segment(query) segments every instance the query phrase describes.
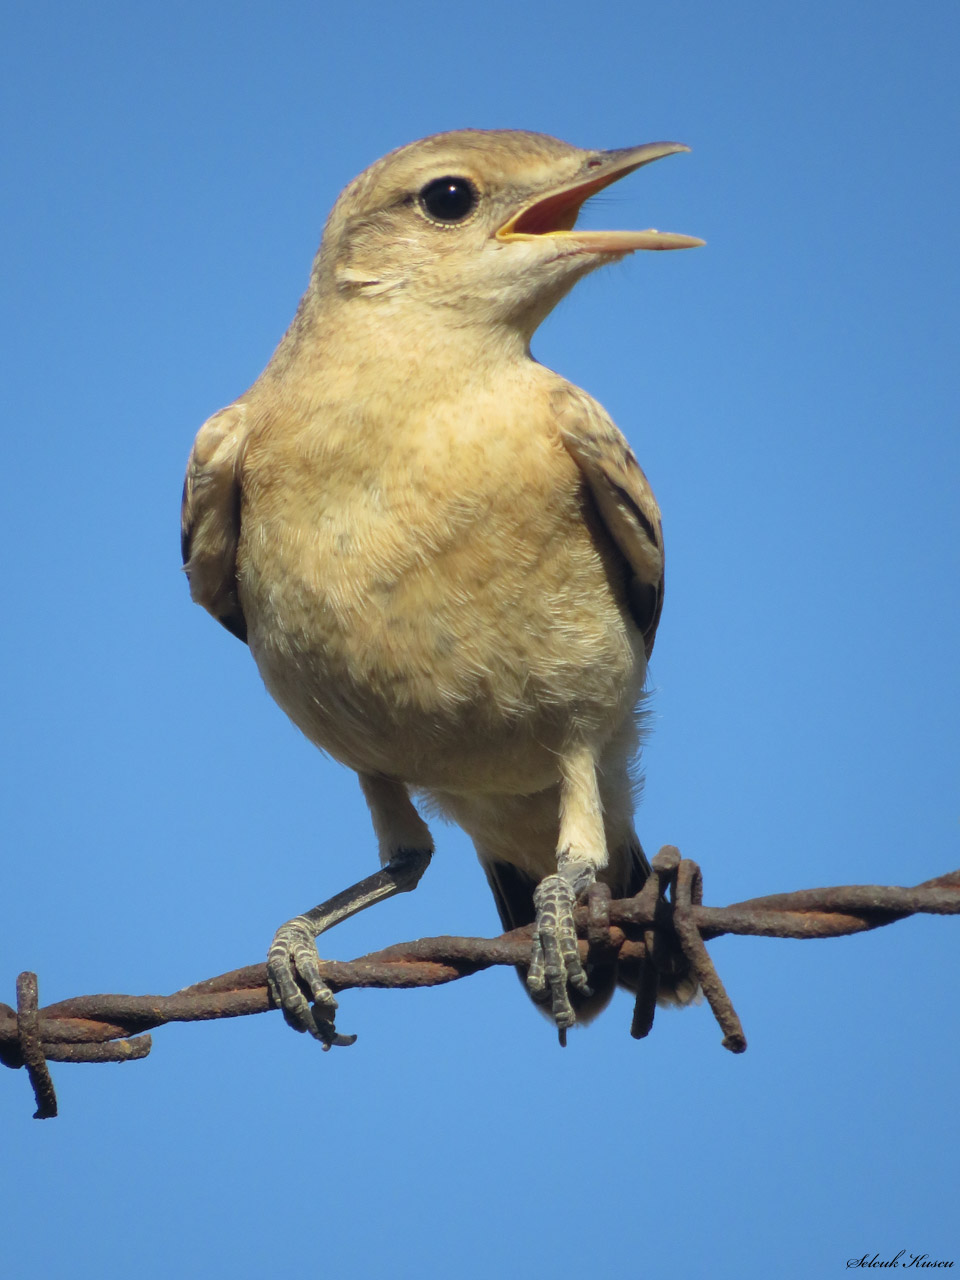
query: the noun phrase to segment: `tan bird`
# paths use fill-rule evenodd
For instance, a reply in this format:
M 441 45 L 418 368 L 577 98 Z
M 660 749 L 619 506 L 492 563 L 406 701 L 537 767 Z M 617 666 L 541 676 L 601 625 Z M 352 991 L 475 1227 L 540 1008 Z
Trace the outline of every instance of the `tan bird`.
M 386 155 L 346 187 L 333 208 L 297 315 L 266 368 L 249 390 L 201 426 L 189 461 L 183 497 L 183 555 L 193 598 L 249 646 L 270 694 L 311 741 L 357 773 L 372 816 L 383 870 L 279 928 L 268 954 L 271 995 L 291 1025 L 331 1045 L 351 1042 L 334 1029 L 335 998 L 321 978 L 315 940 L 324 929 L 374 902 L 415 886 L 432 856 L 433 840 L 410 795 L 460 824 L 473 840 L 506 928 L 536 923 L 526 986 L 561 1031 L 594 1013 L 610 997 L 616 972 L 585 973 L 577 948 L 572 907 L 597 877 L 620 896 L 637 892 L 649 870 L 632 824 L 641 693 L 662 605 L 664 557 L 659 508 L 629 445 L 598 403 L 530 356 L 531 334 L 579 278 L 635 250 L 695 247 L 700 239 L 655 231 L 580 231 L 575 226 L 580 207 L 594 193 L 653 160 L 688 149 L 672 141 L 609 151 L 586 150 L 531 132 L 466 130 L 432 136 Z M 680 970 L 660 995 L 685 1002 L 696 985 Z

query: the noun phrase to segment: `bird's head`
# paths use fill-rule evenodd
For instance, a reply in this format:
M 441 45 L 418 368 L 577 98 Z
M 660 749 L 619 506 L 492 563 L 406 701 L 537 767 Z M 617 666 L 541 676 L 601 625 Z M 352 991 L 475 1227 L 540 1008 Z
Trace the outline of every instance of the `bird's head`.
M 313 285 L 323 296 L 444 308 L 446 324 L 507 324 L 528 336 L 581 276 L 634 250 L 696 247 L 704 242 L 691 236 L 655 231 L 582 231 L 575 224 L 584 201 L 634 170 L 664 156 L 688 150 L 680 143 L 662 142 L 608 151 L 586 151 L 549 136 L 529 132 L 465 130 L 435 135 L 400 148 L 375 163 L 346 187 L 330 214 L 314 269 Z

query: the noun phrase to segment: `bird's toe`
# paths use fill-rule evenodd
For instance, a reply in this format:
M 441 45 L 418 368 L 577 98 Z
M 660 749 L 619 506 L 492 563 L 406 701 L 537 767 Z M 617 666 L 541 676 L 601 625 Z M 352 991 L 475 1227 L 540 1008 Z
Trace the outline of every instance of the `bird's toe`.
M 561 1044 L 566 1044 L 566 1030 L 576 1022 L 576 1016 L 570 997 L 571 988 L 586 997 L 592 994 L 580 956 L 573 912 L 577 895 L 566 879 L 560 875 L 551 875 L 540 881 L 533 899 L 537 910 L 532 956 L 527 978 L 528 991 L 538 1003 L 549 1004 L 551 1015 L 558 1029 Z
M 322 977 L 314 937 L 307 925 L 295 919 L 282 926 L 275 935 L 268 952 L 267 965 L 268 986 L 273 1003 L 280 1008 L 287 1023 L 298 1032 L 306 1033 L 321 1041 L 324 1048 L 352 1044 L 357 1037 L 340 1035 L 335 1029 L 335 1016 L 338 1005 L 334 994 Z

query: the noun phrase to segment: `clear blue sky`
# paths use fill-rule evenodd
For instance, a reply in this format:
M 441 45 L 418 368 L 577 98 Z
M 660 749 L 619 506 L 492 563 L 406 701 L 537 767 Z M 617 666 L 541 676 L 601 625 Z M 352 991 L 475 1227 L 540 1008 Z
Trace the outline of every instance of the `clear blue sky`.
M 831 883 L 914 883 L 958 866 L 958 709 L 957 66 L 960 20 L 955 4 L 637 3 L 210 4 L 6 5 L 2 21 L 4 470 L 2 985 L 10 1002 L 19 969 L 37 969 L 43 1002 L 95 991 L 165 992 L 262 957 L 277 924 L 375 867 L 373 836 L 355 780 L 304 742 L 266 695 L 246 650 L 190 603 L 178 561 L 178 503 L 184 462 L 198 424 L 254 379 L 294 312 L 328 208 L 345 182 L 392 146 L 458 126 L 533 128 L 596 148 L 676 137 L 694 150 L 641 172 L 595 203 L 591 225 L 660 226 L 705 237 L 697 253 L 640 255 L 581 284 L 535 338 L 535 354 L 601 399 L 630 438 L 665 510 L 669 591 L 652 671 L 656 716 L 639 831 L 650 850 L 670 841 L 703 864 L 708 902 Z M 360 1035 L 355 1048 L 325 1054 L 269 1017 L 158 1030 L 150 1059 L 122 1067 L 54 1067 L 63 1116 L 36 1124 L 25 1075 L 0 1072 L 4 1276 L 186 1276 L 515 1277 L 552 1274 L 815 1277 L 842 1273 L 848 1258 L 906 1249 L 960 1262 L 957 1216 L 958 922 L 923 918 L 863 937 L 815 944 L 726 938 L 711 947 L 751 1041 L 743 1058 L 725 1054 L 707 1008 L 661 1017 L 648 1042 L 631 1042 L 626 997 L 562 1051 L 507 970 L 425 993 L 346 993 L 341 1028 Z M 343 959 L 411 936 L 497 933 L 496 913 L 465 838 L 440 827 L 438 856 L 420 888 L 329 934 L 324 950 Z

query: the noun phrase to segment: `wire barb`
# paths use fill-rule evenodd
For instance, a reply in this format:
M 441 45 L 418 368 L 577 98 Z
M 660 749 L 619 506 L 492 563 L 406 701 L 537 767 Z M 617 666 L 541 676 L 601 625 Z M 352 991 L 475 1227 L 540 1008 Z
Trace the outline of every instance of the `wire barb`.
M 595 964 L 616 962 L 635 979 L 637 994 L 631 1034 L 640 1039 L 652 1030 L 662 958 L 680 949 L 695 974 L 723 1034 L 723 1047 L 740 1054 L 747 1046 L 742 1026 L 704 944 L 725 934 L 802 939 L 844 936 L 884 926 L 914 914 L 960 915 L 960 869 L 913 887 L 848 886 L 770 895 L 720 908 L 703 906 L 701 868 L 666 845 L 653 860 L 653 873 L 636 897 L 612 901 L 602 886 L 592 889 L 575 913 L 581 961 Z M 268 992 L 266 964 L 257 964 L 212 978 L 166 996 L 89 995 L 38 1007 L 37 975 L 23 972 L 17 979 L 17 1010 L 0 1002 L 0 1063 L 12 1068 L 25 1067 L 37 1101 L 36 1119 L 57 1116 L 57 1101 L 47 1062 L 124 1062 L 147 1056 L 152 1038 L 143 1032 L 170 1022 L 190 1022 L 263 1013 L 275 1007 Z M 440 985 L 500 964 L 526 969 L 531 957 L 532 925 L 492 939 L 444 936 L 398 944 L 348 962 L 322 961 L 321 976 L 334 992 L 356 987 L 400 989 Z

